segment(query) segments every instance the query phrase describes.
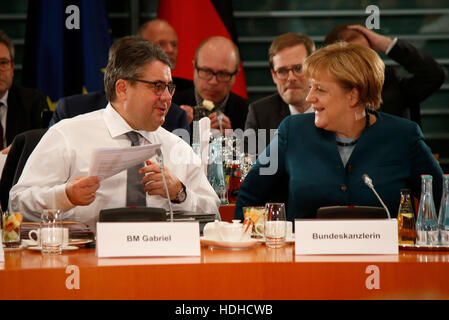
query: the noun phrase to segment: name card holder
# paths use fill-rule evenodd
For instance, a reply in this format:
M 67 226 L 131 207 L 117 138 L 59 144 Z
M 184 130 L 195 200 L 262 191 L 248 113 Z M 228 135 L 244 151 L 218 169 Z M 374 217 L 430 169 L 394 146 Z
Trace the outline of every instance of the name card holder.
M 201 256 L 199 222 L 193 221 L 191 222 L 97 222 L 97 229 L 96 253 L 99 258 L 106 257 L 140 257 L 163 256 Z
M 302 255 L 327 254 L 373 254 L 398 255 L 398 232 L 396 219 L 389 219 L 333 220 L 315 220 L 303 219 L 301 220 L 295 220 L 295 255 Z

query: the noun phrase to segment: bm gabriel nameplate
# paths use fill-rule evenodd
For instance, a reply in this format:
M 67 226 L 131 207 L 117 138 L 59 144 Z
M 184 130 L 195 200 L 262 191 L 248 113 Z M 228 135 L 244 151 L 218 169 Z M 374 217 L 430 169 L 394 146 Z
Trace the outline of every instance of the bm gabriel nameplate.
M 297 255 L 304 254 L 398 254 L 398 242 L 397 219 L 368 219 L 364 220 L 295 220 L 295 252 Z
M 96 248 L 98 257 L 139 257 L 162 256 L 200 256 L 201 252 L 200 245 L 200 239 L 199 222 L 190 222 L 101 222 L 97 223 L 97 239 Z

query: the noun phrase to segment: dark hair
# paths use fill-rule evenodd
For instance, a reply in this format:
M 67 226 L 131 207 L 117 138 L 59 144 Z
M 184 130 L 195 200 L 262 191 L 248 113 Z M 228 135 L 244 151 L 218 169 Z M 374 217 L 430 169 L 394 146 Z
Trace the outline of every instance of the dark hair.
M 15 52 L 14 46 L 12 42 L 5 32 L 2 30 L 0 30 L 0 43 L 3 43 L 8 49 L 10 53 L 11 58 L 12 62 L 14 60 Z
M 164 51 L 159 46 L 155 45 L 140 37 L 136 36 L 126 36 L 114 42 L 109 51 L 109 59 L 104 78 L 104 82 L 106 97 L 110 102 L 114 101 L 116 97 L 115 86 L 116 82 L 120 79 L 129 78 L 140 78 L 142 75 L 142 67 L 155 61 L 160 61 L 162 62 L 171 68 L 170 60 Z M 134 82 L 129 80 L 132 85 Z
M 324 40 L 324 46 L 335 43 L 342 40 L 341 35 L 345 32 L 349 31 L 350 32 L 354 32 L 358 33 L 364 37 L 368 42 L 371 48 L 371 44 L 368 38 L 360 31 L 356 29 L 349 29 L 347 24 L 340 24 L 336 26 L 326 35 L 326 36 Z
M 270 47 L 268 52 L 269 62 L 270 68 L 273 69 L 273 58 L 277 53 L 286 48 L 292 47 L 301 44 L 306 48 L 307 53 L 308 57 L 315 49 L 315 45 L 312 39 L 306 35 L 299 33 L 287 33 L 281 35 L 274 39 Z

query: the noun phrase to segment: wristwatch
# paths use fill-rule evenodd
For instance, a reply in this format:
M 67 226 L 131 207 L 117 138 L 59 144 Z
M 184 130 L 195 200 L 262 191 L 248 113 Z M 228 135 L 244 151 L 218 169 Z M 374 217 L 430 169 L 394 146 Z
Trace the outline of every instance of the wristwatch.
M 178 204 L 181 203 L 185 201 L 187 196 L 186 189 L 185 185 L 181 182 L 182 187 L 178 192 L 175 199 L 170 201 L 173 203 L 174 203 Z

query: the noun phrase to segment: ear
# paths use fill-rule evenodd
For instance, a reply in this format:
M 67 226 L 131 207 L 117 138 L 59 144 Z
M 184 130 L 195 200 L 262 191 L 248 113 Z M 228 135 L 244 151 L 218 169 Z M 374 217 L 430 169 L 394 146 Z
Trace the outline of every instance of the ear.
M 129 84 L 126 80 L 122 79 L 120 79 L 116 82 L 115 86 L 116 94 L 117 98 L 121 101 L 125 101 L 127 98 L 127 96 Z
M 347 96 L 349 104 L 350 107 L 353 108 L 357 106 L 358 106 L 359 102 L 359 90 L 355 87 L 348 91 Z
M 275 73 L 273 69 L 270 69 L 271 74 L 273 82 L 276 84 L 277 84 L 277 79 Z

